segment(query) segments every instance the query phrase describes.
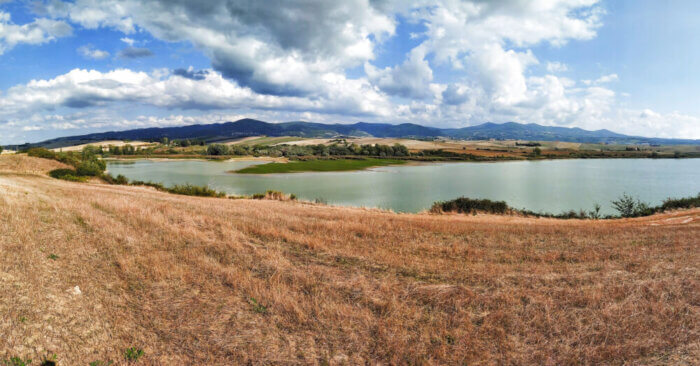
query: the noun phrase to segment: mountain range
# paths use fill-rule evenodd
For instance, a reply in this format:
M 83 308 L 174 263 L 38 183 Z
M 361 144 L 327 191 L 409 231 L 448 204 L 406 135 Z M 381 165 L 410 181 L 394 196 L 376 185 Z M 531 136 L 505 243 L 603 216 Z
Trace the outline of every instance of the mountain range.
M 474 126 L 455 129 L 443 129 L 408 123 L 394 125 L 382 123 L 327 124 L 298 121 L 279 123 L 270 123 L 253 119 L 242 119 L 234 122 L 210 124 L 201 124 L 177 127 L 147 128 L 106 132 L 56 138 L 37 143 L 21 145 L 17 147 L 39 147 L 55 148 L 108 140 L 138 140 L 155 141 L 163 138 L 176 139 L 193 139 L 216 142 L 251 136 L 265 135 L 270 136 L 294 136 L 312 138 L 357 137 L 414 138 L 447 138 L 469 140 L 502 139 L 537 141 L 559 141 L 589 143 L 666 145 L 671 144 L 687 144 L 700 145 L 700 140 L 653 138 L 623 135 L 604 129 L 592 131 L 576 128 L 544 126 L 532 123 L 526 124 L 511 122 L 499 124 L 490 122 Z

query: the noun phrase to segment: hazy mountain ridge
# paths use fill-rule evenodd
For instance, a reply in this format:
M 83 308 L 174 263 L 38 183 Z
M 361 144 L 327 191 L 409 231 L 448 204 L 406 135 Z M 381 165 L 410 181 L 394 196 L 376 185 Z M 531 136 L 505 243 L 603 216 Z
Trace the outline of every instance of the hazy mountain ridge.
M 623 135 L 604 129 L 591 131 L 575 128 L 544 126 L 532 123 L 524 124 L 509 122 L 500 124 L 488 122 L 480 125 L 454 129 L 443 129 L 408 123 L 395 125 L 382 123 L 326 124 L 299 121 L 280 123 L 270 123 L 253 119 L 242 119 L 234 122 L 174 127 L 148 128 L 87 134 L 86 135 L 62 137 L 32 144 L 26 144 L 19 147 L 36 146 L 55 148 L 105 140 L 159 140 L 165 137 L 172 139 L 200 139 L 209 142 L 223 141 L 243 137 L 260 135 L 275 136 L 294 136 L 314 138 L 329 138 L 345 136 L 368 136 L 394 138 L 404 137 L 419 138 L 434 138 L 443 137 L 469 140 L 506 139 L 542 141 L 562 141 L 586 143 L 646 144 L 700 144 L 700 140 L 652 138 Z

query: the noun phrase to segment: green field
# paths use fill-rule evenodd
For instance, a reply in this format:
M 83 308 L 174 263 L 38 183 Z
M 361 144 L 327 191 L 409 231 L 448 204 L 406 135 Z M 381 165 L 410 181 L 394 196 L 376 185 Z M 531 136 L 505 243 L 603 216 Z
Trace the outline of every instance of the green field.
M 236 171 L 234 173 L 251 174 L 293 173 L 300 172 L 320 172 L 343 171 L 362 170 L 370 167 L 392 165 L 404 164 L 406 161 L 391 159 L 375 159 L 369 158 L 367 159 L 352 159 L 320 160 L 294 161 L 287 163 L 271 163 L 252 166 Z

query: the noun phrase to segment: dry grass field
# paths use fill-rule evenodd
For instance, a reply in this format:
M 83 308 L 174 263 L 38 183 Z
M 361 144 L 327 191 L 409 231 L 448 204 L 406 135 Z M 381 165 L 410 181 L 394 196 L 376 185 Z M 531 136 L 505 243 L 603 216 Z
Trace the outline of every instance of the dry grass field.
M 104 141 L 84 144 L 76 145 L 60 148 L 55 148 L 50 150 L 57 151 L 61 151 L 65 152 L 74 151 L 80 151 L 88 146 L 101 147 L 106 150 L 110 146 L 120 146 L 130 145 L 136 147 L 143 147 L 153 145 L 155 144 L 147 142 L 141 141 L 130 141 L 128 142 L 120 140 L 108 140 Z
M 56 354 L 59 365 L 85 365 L 94 361 L 124 363 L 124 351 L 130 347 L 142 348 L 145 354 L 137 363 L 159 365 L 202 364 L 472 364 L 700 364 L 700 210 L 683 211 L 637 219 L 602 221 L 557 220 L 481 215 L 476 216 L 407 214 L 289 202 L 201 198 L 171 195 L 145 188 L 66 182 L 47 178 L 43 173 L 61 164 L 22 156 L 1 156 L 0 161 L 0 361 L 15 356 L 40 360 L 44 355 Z

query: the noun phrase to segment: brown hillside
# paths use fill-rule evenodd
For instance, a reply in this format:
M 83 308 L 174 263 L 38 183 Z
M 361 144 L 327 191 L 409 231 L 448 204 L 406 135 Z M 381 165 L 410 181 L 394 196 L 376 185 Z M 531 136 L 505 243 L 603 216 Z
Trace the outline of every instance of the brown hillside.
M 45 160 L 2 156 L 0 162 L 0 361 L 15 356 L 37 360 L 55 352 L 60 365 L 76 365 L 96 361 L 123 361 L 126 347 L 143 348 L 142 364 L 470 364 L 698 364 L 700 357 L 700 209 L 629 220 L 599 221 L 557 220 L 491 216 L 413 215 L 275 201 L 234 200 L 177 196 L 145 188 L 73 183 L 18 172 L 51 170 Z

